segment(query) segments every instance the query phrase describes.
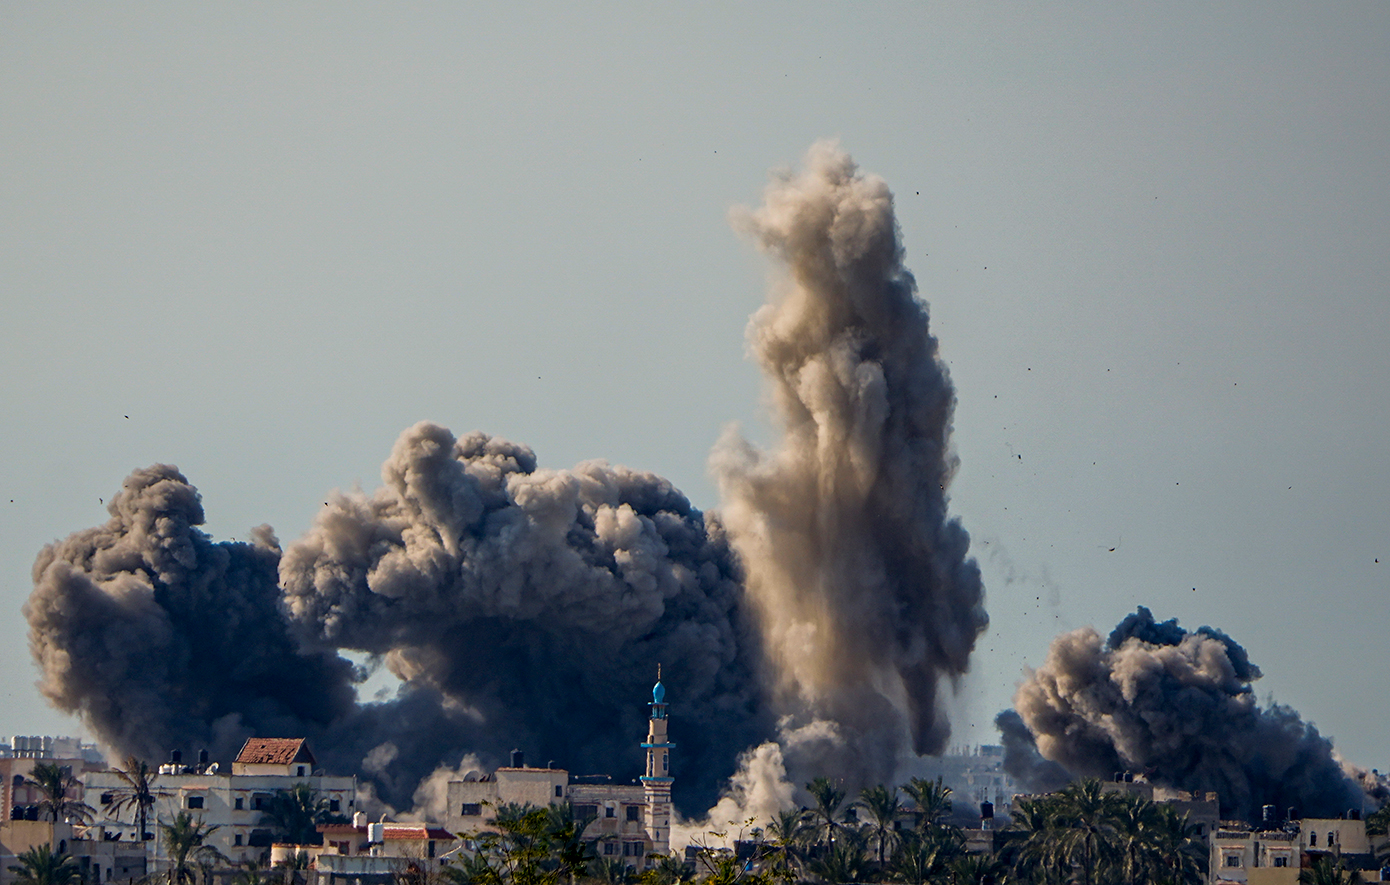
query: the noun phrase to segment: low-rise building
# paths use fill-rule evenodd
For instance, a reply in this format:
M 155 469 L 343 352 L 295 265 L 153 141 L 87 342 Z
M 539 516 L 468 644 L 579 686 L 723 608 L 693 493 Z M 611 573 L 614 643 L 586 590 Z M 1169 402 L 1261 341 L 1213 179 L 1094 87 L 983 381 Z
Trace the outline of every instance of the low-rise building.
M 156 823 L 168 823 L 182 811 L 215 828 L 208 842 L 236 863 L 265 859 L 275 838 L 273 827 L 264 819 L 277 792 L 290 790 L 298 783 L 308 784 L 315 796 L 326 799 L 329 812 L 350 817 L 355 811 L 356 780 L 354 776 L 332 776 L 320 770 L 306 740 L 252 738 L 247 740 L 228 772 L 202 754 L 197 765 L 184 766 L 177 753 L 160 769 L 153 787 L 159 797 L 149 821 L 151 866 L 156 869 L 164 854 Z M 128 810 L 118 817 L 109 810 L 112 803 L 126 783 L 112 770 L 84 774 L 85 801 L 98 812 L 91 825 L 99 841 L 140 842 L 133 816 Z
M 670 750 L 675 746 L 668 741 L 665 689 L 659 678 L 653 690 L 647 739 L 640 745 L 647 755 L 646 773 L 637 784 L 615 784 L 604 777 L 573 776 L 564 769 L 526 767 L 521 751 L 513 751 L 511 765 L 490 773 L 470 772 L 461 780 L 447 784 L 448 811 L 445 823 L 448 830 L 465 836 L 489 830 L 500 806 L 508 805 L 541 807 L 567 801 L 573 805 L 575 816 L 593 818 L 584 831 L 584 839 L 598 842 L 596 849 L 600 856 L 621 857 L 637 870 L 649 867 L 651 854 L 669 854 L 671 807 Z

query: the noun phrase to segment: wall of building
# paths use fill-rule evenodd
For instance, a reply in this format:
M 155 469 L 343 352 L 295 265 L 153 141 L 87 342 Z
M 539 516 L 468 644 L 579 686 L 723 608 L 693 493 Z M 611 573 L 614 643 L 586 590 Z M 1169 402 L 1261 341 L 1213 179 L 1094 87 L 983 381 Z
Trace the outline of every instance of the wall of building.
M 235 862 L 260 859 L 270 848 L 270 830 L 261 820 L 272 798 L 278 791 L 291 789 L 296 783 L 308 783 L 317 795 L 328 798 L 338 813 L 351 817 L 355 809 L 356 779 L 351 776 L 313 776 L 300 778 L 284 775 L 244 775 L 207 772 L 159 775 L 153 788 L 167 794 L 157 801 L 149 826 L 156 839 L 151 843 L 152 861 L 164 858 L 162 844 L 158 838 L 157 822 L 170 823 L 179 812 L 186 812 L 205 823 L 219 828 L 210 835 L 209 843 Z M 111 814 L 104 800 L 120 789 L 123 783 L 115 773 L 109 770 L 84 774 L 85 801 L 98 812 L 92 823 L 98 839 L 115 837 L 122 841 L 138 841 L 133 812 L 127 811 L 118 818 Z

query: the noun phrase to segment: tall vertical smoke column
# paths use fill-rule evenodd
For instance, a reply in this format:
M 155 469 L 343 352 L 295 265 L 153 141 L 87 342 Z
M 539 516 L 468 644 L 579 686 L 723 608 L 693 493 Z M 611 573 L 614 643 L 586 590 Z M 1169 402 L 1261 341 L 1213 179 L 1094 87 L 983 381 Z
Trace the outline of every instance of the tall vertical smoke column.
M 909 745 L 918 755 L 941 751 L 950 728 L 937 704 L 940 682 L 965 674 L 975 641 L 987 625 L 980 574 L 959 521 L 947 517 L 947 487 L 957 464 L 948 444 L 955 395 L 903 254 L 889 189 L 880 178 L 860 174 L 850 157 L 831 143 L 812 147 L 803 172 L 780 174 L 768 187 L 763 208 L 735 216 L 735 222 L 788 268 L 786 283 L 750 322 L 750 349 L 772 383 L 775 409 L 785 437 L 776 452 L 761 452 L 731 430 L 711 459 L 723 496 L 722 516 L 745 566 L 747 591 L 760 621 L 775 671 L 785 728 L 829 721 L 843 741 L 835 757 L 851 777 L 881 777 Z

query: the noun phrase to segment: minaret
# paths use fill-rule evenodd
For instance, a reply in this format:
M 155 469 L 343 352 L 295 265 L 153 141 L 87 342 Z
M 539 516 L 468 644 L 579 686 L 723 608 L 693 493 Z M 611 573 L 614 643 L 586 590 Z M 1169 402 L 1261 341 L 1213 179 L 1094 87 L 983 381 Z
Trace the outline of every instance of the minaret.
M 674 745 L 668 741 L 667 724 L 667 705 L 665 701 L 665 689 L 661 681 L 660 668 L 658 664 L 658 680 L 654 686 L 647 740 L 641 745 L 646 751 L 647 760 L 646 775 L 641 778 L 646 800 L 645 827 L 653 844 L 651 852 L 666 855 L 670 852 L 671 786 L 673 781 L 669 769 L 669 752 Z

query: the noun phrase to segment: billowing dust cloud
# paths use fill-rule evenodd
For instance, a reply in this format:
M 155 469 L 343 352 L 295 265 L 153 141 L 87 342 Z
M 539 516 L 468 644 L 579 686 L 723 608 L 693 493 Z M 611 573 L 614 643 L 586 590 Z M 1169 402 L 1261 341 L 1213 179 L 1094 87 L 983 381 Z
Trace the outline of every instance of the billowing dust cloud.
M 985 620 L 981 582 L 963 528 L 946 514 L 954 393 L 902 254 L 890 192 L 833 146 L 818 145 L 801 173 L 777 176 L 762 207 L 739 222 L 789 273 L 751 327 L 752 351 L 768 376 L 784 439 L 766 454 L 730 434 L 711 460 L 726 500 L 723 515 L 703 514 L 665 479 L 596 461 L 565 470 L 542 469 L 527 447 L 477 432 L 460 437 L 426 422 L 401 434 L 373 493 L 333 494 L 306 535 L 283 549 L 266 526 L 252 543 L 214 542 L 198 528 L 204 516 L 197 491 L 175 468 L 161 465 L 132 473 L 110 506 L 110 521 L 45 548 L 34 567 L 34 589 L 25 609 L 43 692 L 56 707 L 77 714 L 114 752 L 159 760 L 170 748 L 208 748 L 225 760 L 246 736 L 308 736 L 326 769 L 357 773 L 382 801 L 427 806 L 447 768 L 471 752 L 480 766 L 499 765 L 513 746 L 526 750 L 528 762 L 628 780 L 640 773 L 646 698 L 658 661 L 671 692 L 677 804 L 689 811 L 709 809 L 732 777 L 734 799 L 770 808 L 791 803 L 790 783 L 831 771 L 864 782 L 886 779 L 899 756 L 941 750 L 949 732 L 937 698 L 962 673 Z M 365 677 L 339 651 L 367 652 L 402 680 L 396 698 L 359 704 L 353 686 Z
M 841 740 L 820 742 L 818 757 L 788 764 L 811 774 L 816 765 L 864 783 L 886 779 L 903 753 L 930 754 L 944 750 L 950 729 L 936 702 L 944 684 L 966 672 L 974 643 L 987 624 L 979 569 L 968 553 L 968 536 L 958 521 L 948 518 L 946 490 L 956 465 L 948 443 L 955 395 L 912 276 L 905 267 L 891 192 L 880 178 L 860 174 L 847 154 L 824 142 L 811 150 L 804 171 L 779 175 L 767 188 L 764 207 L 735 217 L 762 249 L 786 266 L 785 280 L 749 326 L 750 349 L 770 382 L 782 443 L 763 453 L 736 435 L 725 436 L 713 458 L 730 538 L 745 565 L 747 597 L 760 622 L 777 680 L 772 686 L 785 731 L 822 719 L 835 724 Z
M 1330 742 L 1286 705 L 1259 705 L 1251 684 L 1262 675 L 1241 646 L 1223 632 L 1205 626 L 1189 633 L 1174 619 L 1158 623 L 1147 608 L 1140 607 L 1104 639 L 1091 627 L 1059 635 L 1053 642 L 1046 660 L 1019 688 L 1014 700 L 1017 715 L 1001 714 L 1000 725 L 1006 736 L 1006 769 L 1032 789 L 1052 789 L 1069 775 L 1108 777 L 1119 770 L 1142 773 L 1155 783 L 1180 789 L 1217 792 L 1223 815 L 1257 820 L 1262 805 L 1297 809 L 1308 816 L 1331 816 L 1363 805 L 1368 774 L 1339 763 Z

